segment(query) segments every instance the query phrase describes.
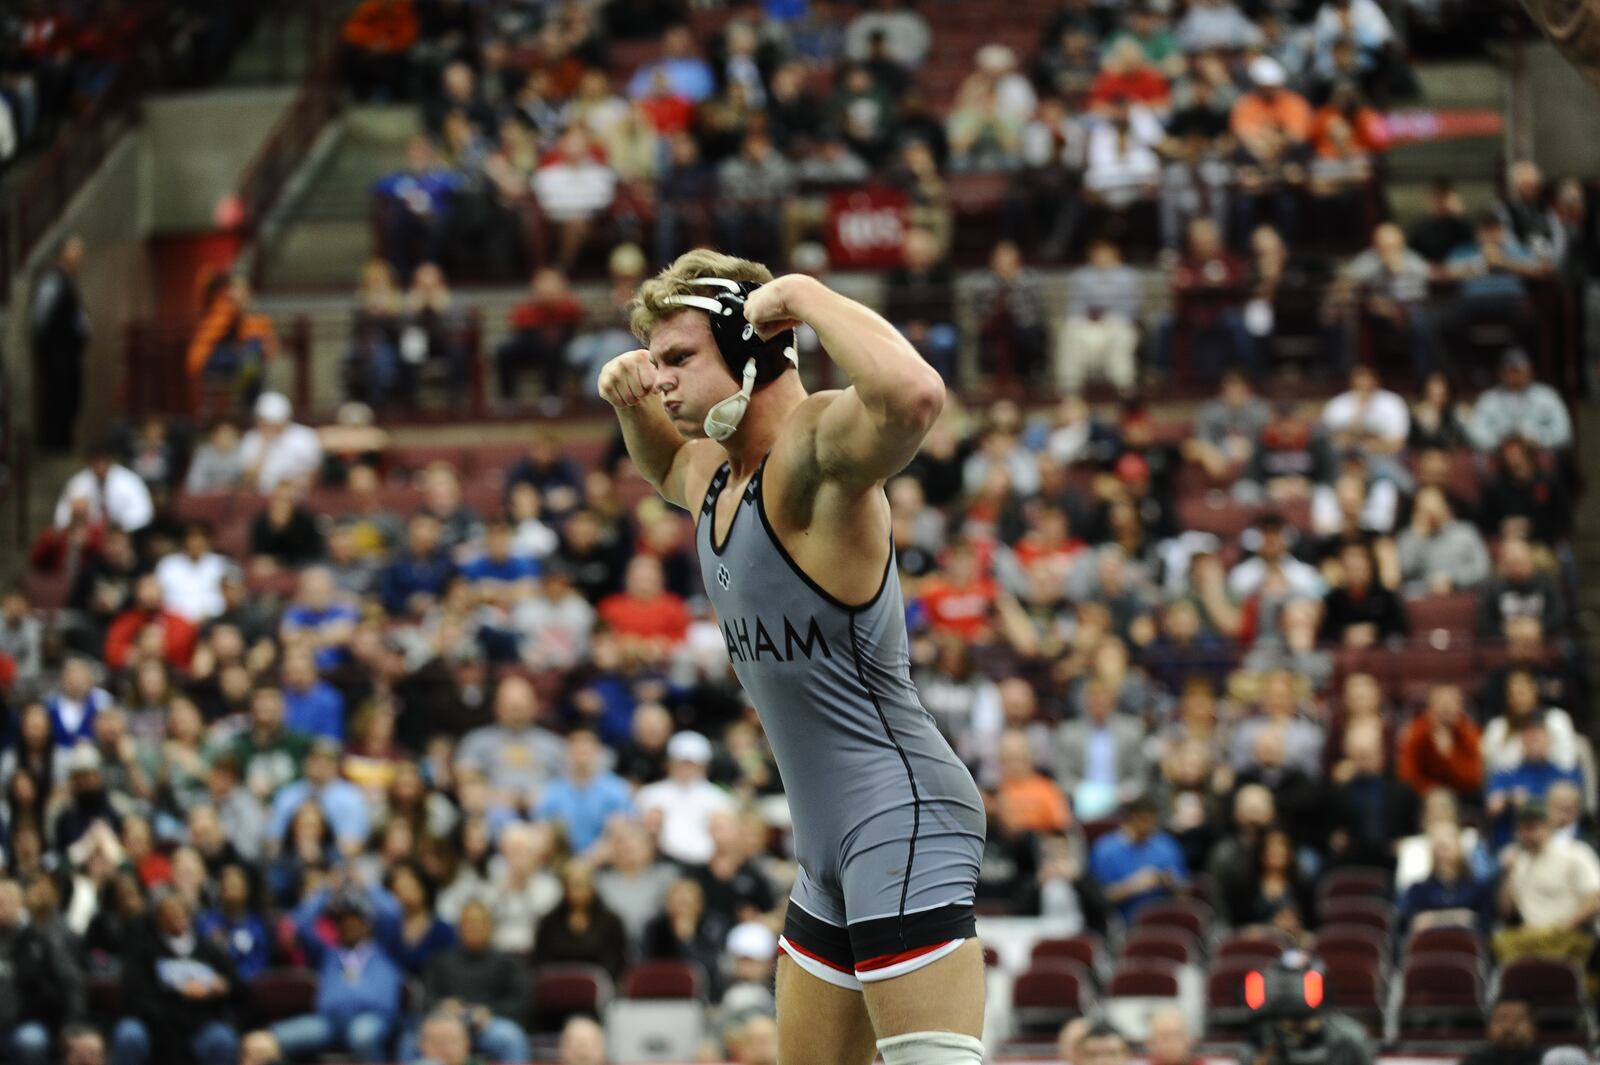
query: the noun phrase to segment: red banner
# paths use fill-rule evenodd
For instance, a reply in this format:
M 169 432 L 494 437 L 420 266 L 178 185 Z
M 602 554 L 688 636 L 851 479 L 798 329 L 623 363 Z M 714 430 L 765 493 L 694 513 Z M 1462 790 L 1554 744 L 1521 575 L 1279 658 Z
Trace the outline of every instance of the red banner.
M 1503 115 L 1497 110 L 1485 108 L 1481 109 L 1411 109 L 1391 111 L 1383 115 L 1383 122 L 1387 135 L 1386 146 L 1455 139 L 1499 136 L 1504 131 Z
M 906 223 L 907 196 L 899 190 L 883 187 L 866 187 L 833 193 L 829 198 L 826 231 L 826 240 L 831 269 L 886 269 L 898 265 Z

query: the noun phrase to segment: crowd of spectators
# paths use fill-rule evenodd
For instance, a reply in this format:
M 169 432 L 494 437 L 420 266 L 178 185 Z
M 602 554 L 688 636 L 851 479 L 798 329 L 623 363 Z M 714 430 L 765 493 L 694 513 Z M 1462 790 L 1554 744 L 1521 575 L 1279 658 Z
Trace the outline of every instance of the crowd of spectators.
M 185 89 L 215 80 L 254 23 L 262 4 L 255 0 L 220 5 L 198 0 L 153 4 L 98 0 L 34 1 L 8 5 L 0 14 L 0 173 L 21 154 L 49 145 L 63 125 L 92 106 L 123 72 L 137 70 L 141 84 Z
M 1062 4 L 1022 52 L 949 13 L 892 0 L 851 8 L 772 3 L 707 22 L 668 2 L 553 5 L 537 11 L 518 5 L 366 0 L 346 25 L 344 70 L 357 96 L 414 99 L 424 115 L 428 141 L 375 187 L 384 251 L 404 283 L 419 260 L 434 259 L 454 275 L 525 276 L 548 262 L 570 271 L 598 235 L 641 243 L 653 264 L 709 241 L 752 258 L 775 262 L 822 223 L 826 191 L 861 184 L 874 173 L 906 193 L 915 219 L 949 243 L 952 214 L 949 174 L 1001 170 L 1016 175 L 996 209 L 1008 236 L 1047 261 L 1081 253 L 1089 237 L 1106 231 L 1145 250 L 1179 248 L 1187 220 L 1211 216 L 1235 250 L 1243 251 L 1256 223 L 1271 221 L 1291 243 L 1313 238 L 1341 244 L 1373 214 L 1369 192 L 1388 138 L 1380 109 L 1416 91 L 1384 9 L 1369 0 L 1238 7 L 1229 0 L 1200 0 L 1187 6 Z M 937 44 L 942 32 L 972 47 L 959 57 Z
M 632 493 L 619 446 L 582 464 L 547 436 L 471 491 L 448 461 L 395 470 L 378 429 L 297 424 L 286 398 L 266 392 L 248 434 L 224 422 L 190 457 L 151 422 L 71 478 L 31 560 L 66 592 L 63 609 L 44 611 L 19 587 L 0 601 L 0 685 L 9 725 L 0 759 L 0 949 L 17 949 L 42 971 L 0 994 L 16 1011 L 12 1053 L 27 1064 L 84 1031 L 91 985 L 121 988 L 93 1005 L 115 1060 L 232 1061 L 242 1038 L 295 1058 L 337 1049 L 362 1060 L 407 1059 L 463 1035 L 490 1060 L 519 1060 L 528 1050 L 529 982 L 542 967 L 581 961 L 620 979 L 642 959 L 689 959 L 705 971 L 712 1048 L 740 1053 L 742 1032 L 768 1013 L 776 936 L 793 873 L 781 779 L 707 607 L 684 516 Z M 1318 874 L 1352 865 L 1391 869 L 1401 930 L 1460 922 L 1492 940 L 1500 961 L 1534 953 L 1587 961 L 1600 908 L 1600 864 L 1591 848 L 1595 767 L 1583 730 L 1590 685 L 1574 637 L 1572 429 L 1562 398 L 1510 351 L 1497 384 L 1465 404 L 1433 385 L 1408 402 L 1364 366 L 1322 407 L 1268 401 L 1237 371 L 1185 426 L 1133 401 L 1094 408 L 1075 395 L 1032 415 L 1005 401 L 969 414 L 955 400 L 890 495 L 920 697 L 986 793 L 991 823 L 977 894 L 983 914 L 1032 915 L 1109 935 L 1151 900 L 1201 892 L 1226 927 L 1266 924 L 1302 941 L 1319 925 Z M 320 973 L 314 1010 L 250 1033 L 252 980 L 289 964 Z M 558 281 L 542 274 L 502 365 L 512 373 L 563 319 Z M 254 518 L 225 552 L 207 521 L 178 519 L 180 488 Z

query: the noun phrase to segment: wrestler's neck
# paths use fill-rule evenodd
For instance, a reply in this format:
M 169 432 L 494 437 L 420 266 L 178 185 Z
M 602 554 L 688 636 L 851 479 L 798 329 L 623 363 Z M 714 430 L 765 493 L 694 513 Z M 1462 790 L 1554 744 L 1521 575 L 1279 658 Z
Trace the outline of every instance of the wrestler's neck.
M 772 447 L 783 425 L 796 408 L 806 399 L 807 393 L 796 372 L 788 371 L 753 393 L 750 404 L 738 428 L 722 445 L 727 454 L 731 479 L 741 482 L 758 467 Z

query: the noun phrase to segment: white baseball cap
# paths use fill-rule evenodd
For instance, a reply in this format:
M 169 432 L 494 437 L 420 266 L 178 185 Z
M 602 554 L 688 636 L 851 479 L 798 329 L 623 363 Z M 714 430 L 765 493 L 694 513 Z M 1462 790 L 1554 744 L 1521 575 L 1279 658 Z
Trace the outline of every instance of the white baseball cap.
M 739 924 L 730 930 L 726 943 L 726 949 L 729 956 L 747 958 L 762 961 L 769 961 L 775 956 L 777 949 L 777 937 L 770 928 L 763 924 L 751 920 Z
M 691 762 L 702 765 L 708 764 L 712 756 L 712 748 L 709 740 L 702 734 L 692 731 L 680 731 L 672 736 L 667 745 L 666 753 L 669 760 Z
M 1248 72 L 1250 79 L 1255 85 L 1265 87 L 1281 87 L 1286 83 L 1287 77 L 1284 67 L 1274 58 L 1263 55 L 1256 58 L 1249 63 Z
M 280 392 L 263 392 L 257 399 L 254 409 L 255 416 L 258 420 L 275 423 L 285 423 L 289 421 L 292 413 L 292 407 L 288 398 Z

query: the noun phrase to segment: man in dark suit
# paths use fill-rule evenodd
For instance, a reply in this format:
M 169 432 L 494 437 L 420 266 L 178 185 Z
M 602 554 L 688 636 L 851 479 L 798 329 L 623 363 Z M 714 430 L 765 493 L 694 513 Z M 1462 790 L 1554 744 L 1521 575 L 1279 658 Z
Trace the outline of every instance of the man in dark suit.
M 89 336 L 89 322 L 84 310 L 77 280 L 84 255 L 84 242 L 77 236 L 68 236 L 60 247 L 55 265 L 42 276 L 33 294 L 29 321 L 31 345 L 36 373 L 36 433 L 40 448 L 61 453 L 72 449 L 75 423 L 81 407 L 84 375 L 84 358 Z

